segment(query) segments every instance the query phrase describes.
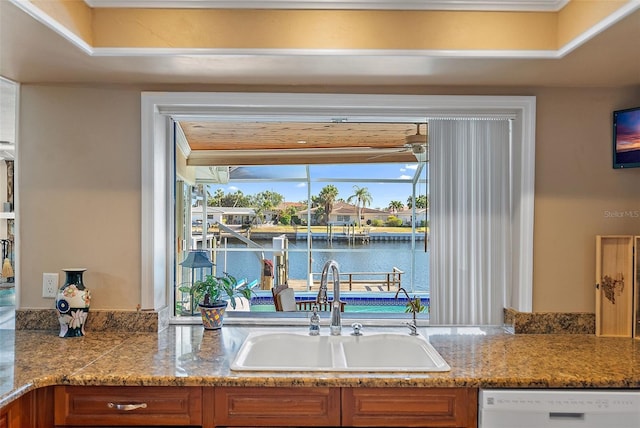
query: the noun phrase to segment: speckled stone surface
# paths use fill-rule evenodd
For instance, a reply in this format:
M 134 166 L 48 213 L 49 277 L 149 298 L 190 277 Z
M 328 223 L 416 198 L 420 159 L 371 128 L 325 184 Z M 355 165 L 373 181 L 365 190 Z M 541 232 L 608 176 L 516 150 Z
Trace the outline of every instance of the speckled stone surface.
M 532 313 L 520 312 L 506 307 L 503 312 L 505 327 L 514 334 L 595 334 L 595 313 Z M 123 331 L 152 332 L 161 331 L 168 327 L 169 315 L 168 307 L 158 311 L 120 311 L 90 310 L 85 327 L 87 331 Z M 15 326 L 16 330 L 58 330 L 57 312 L 53 309 L 16 309 Z
M 152 311 L 122 311 L 90 310 L 85 326 L 86 332 L 123 331 L 148 332 L 156 332 L 165 328 L 168 324 L 168 315 L 167 310 L 158 312 Z M 59 330 L 60 326 L 58 320 L 58 315 L 55 309 L 17 309 L 15 315 L 15 330 Z
M 504 309 L 504 322 L 506 327 L 515 334 L 595 334 L 595 313 L 555 313 L 537 312 L 533 313 L 519 312 L 513 309 Z
M 230 370 L 230 364 L 247 334 L 261 329 L 257 327 L 225 326 L 221 331 L 206 331 L 200 326 L 171 326 L 160 333 L 142 333 L 102 332 L 79 338 L 60 338 L 50 331 L 22 331 L 0 330 L 0 406 L 37 387 L 60 384 L 76 385 L 243 386 L 299 386 L 438 387 L 461 386 L 478 387 L 587 388 L 640 388 L 640 340 L 621 338 L 604 338 L 591 335 L 513 335 L 496 328 L 464 327 L 426 327 L 420 329 L 451 367 L 451 371 L 440 373 L 414 373 L 284 372 L 235 372 Z M 403 333 L 405 329 L 371 328 L 366 329 L 368 335 L 377 331 L 395 331 Z M 304 327 L 280 327 L 287 330 L 306 331 Z

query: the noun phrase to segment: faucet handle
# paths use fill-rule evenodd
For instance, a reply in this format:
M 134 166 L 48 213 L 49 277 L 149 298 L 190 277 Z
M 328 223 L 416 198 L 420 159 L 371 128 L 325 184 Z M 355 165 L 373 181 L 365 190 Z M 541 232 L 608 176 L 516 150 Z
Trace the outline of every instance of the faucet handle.
M 312 336 L 318 336 L 320 333 L 320 318 L 318 314 L 318 305 L 313 303 L 312 308 L 312 314 L 310 318 L 309 331 L 309 335 Z
M 414 319 L 410 321 L 404 322 L 408 327 L 410 331 L 409 335 L 415 336 L 419 335 L 417 331 L 417 325 Z
M 362 336 L 361 329 L 363 328 L 362 324 L 355 322 L 357 323 L 353 323 L 351 326 L 353 329 L 353 333 L 352 331 L 351 335 L 356 336 Z

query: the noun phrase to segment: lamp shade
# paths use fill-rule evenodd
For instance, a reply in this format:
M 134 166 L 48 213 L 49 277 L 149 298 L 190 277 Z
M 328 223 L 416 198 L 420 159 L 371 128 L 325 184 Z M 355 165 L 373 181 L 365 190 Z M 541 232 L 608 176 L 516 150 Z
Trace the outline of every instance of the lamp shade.
M 194 251 L 190 251 L 184 261 L 181 262 L 180 265 L 187 268 L 211 268 L 213 265 L 206 251 L 200 250 L 196 250 Z

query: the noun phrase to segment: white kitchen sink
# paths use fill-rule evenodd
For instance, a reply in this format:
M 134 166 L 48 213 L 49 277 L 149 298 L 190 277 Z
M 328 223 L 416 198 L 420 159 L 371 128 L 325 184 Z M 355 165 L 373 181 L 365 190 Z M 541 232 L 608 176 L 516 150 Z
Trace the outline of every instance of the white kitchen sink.
M 450 367 L 428 341 L 422 336 L 411 336 L 407 334 L 389 333 L 376 333 L 359 336 L 344 335 L 340 336 L 310 336 L 301 332 L 255 332 L 249 334 L 231 365 L 231 369 L 237 371 L 324 371 L 389 372 L 436 372 L 449 371 Z

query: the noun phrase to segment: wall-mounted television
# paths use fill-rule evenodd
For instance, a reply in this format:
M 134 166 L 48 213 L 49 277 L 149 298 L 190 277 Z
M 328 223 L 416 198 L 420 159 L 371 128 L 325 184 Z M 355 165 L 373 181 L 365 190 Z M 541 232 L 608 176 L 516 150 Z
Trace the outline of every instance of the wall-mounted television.
M 640 167 L 640 107 L 636 107 L 623 110 L 613 111 L 613 168 L 625 168 Z

